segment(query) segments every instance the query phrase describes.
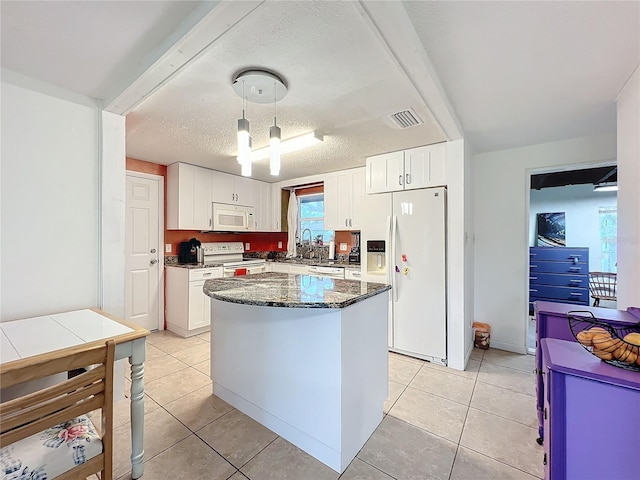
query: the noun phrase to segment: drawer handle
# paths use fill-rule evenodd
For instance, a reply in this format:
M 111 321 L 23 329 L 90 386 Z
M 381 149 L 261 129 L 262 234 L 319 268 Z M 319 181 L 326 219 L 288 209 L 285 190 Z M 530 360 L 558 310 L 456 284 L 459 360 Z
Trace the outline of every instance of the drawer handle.
M 532 293 L 532 292 L 535 293 L 538 291 L 535 289 L 529 289 L 529 292 Z
M 537 268 L 538 266 L 534 264 L 532 264 L 531 263 L 530 268 Z
M 209 276 L 213 273 L 210 272 L 208 273 L 203 273 L 202 276 Z
M 574 279 L 570 280 L 570 283 L 581 283 L 582 281 L 578 279 Z
M 529 279 L 532 280 L 537 280 L 537 277 L 530 276 Z
M 580 293 L 571 292 L 570 295 L 571 296 L 582 296 L 582 294 Z
M 570 266 L 569 271 L 575 272 L 579 272 L 581 271 L 581 267 L 571 267 Z

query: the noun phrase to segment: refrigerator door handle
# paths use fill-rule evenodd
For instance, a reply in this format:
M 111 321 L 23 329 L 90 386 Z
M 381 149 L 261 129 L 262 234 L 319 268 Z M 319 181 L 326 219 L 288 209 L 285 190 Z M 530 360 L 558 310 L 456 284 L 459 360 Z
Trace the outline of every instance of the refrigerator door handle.
M 397 216 L 393 215 L 391 219 L 391 245 L 392 247 L 390 265 L 391 284 L 393 293 L 394 302 L 398 302 L 398 296 L 395 267 L 396 257 L 397 230 Z

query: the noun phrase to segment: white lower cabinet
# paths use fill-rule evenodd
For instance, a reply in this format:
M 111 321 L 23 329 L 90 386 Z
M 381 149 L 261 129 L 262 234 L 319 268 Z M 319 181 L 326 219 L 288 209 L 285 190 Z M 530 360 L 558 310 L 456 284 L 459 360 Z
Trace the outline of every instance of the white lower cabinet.
M 184 337 L 188 337 L 209 331 L 211 322 L 210 315 L 210 297 L 204 294 L 203 287 L 206 280 L 212 278 L 222 278 L 223 274 L 222 267 L 190 269 L 181 267 L 175 267 L 167 266 L 166 271 L 166 315 L 167 329 Z
M 269 264 L 270 266 L 270 270 L 271 272 L 280 273 L 289 273 L 290 271 L 290 265 L 284 263 L 274 262 Z
M 300 264 L 293 264 L 289 265 L 290 269 L 289 268 L 289 273 L 296 274 L 308 274 L 309 270 L 308 265 Z
M 345 268 L 345 279 L 350 280 L 361 280 L 361 271 L 357 269 Z

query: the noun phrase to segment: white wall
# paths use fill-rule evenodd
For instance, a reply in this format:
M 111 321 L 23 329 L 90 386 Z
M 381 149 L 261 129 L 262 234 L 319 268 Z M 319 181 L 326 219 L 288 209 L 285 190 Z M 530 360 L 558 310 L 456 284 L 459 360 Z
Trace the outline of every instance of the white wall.
M 618 308 L 624 309 L 630 306 L 640 306 L 640 66 L 619 95 L 617 100 L 618 156 L 618 263 Z
M 614 207 L 618 204 L 616 192 L 593 192 L 593 184 L 584 184 L 559 187 L 544 188 L 540 190 L 530 190 L 529 246 L 535 246 L 537 213 L 565 212 L 566 236 L 566 247 L 589 247 L 589 271 L 602 271 L 600 249 L 601 251 L 599 213 L 599 207 Z
M 65 100 L 7 83 L 3 74 L 1 116 L 1 213 L 0 222 L 2 241 L 0 252 L 1 272 L 0 315 L 1 321 L 72 309 L 97 306 L 99 291 L 99 154 L 98 141 L 99 109 Z
M 492 324 L 491 346 L 520 353 L 526 353 L 527 289 L 528 259 L 528 228 L 529 174 L 538 170 L 548 170 L 553 167 L 594 166 L 614 162 L 616 155 L 616 133 L 610 133 L 475 155 L 474 160 L 474 227 L 475 231 L 474 304 L 475 321 Z

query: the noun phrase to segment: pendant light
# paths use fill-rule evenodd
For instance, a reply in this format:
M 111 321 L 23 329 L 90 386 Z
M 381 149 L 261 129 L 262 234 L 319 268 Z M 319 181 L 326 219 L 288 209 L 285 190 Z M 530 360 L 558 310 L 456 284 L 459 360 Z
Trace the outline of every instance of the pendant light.
M 251 140 L 249 130 L 249 123 L 245 116 L 246 98 L 244 94 L 244 79 L 242 82 L 242 93 L 243 103 L 242 118 L 238 120 L 237 140 L 238 144 L 238 155 L 237 159 L 239 164 L 243 165 L 251 162 L 250 155 L 251 157 Z
M 278 176 L 280 172 L 280 166 L 281 162 L 280 155 L 281 131 L 280 127 L 277 126 L 277 85 L 274 81 L 274 125 L 270 127 L 270 171 L 271 175 Z
M 245 116 L 247 101 L 259 104 L 267 104 L 274 100 L 274 123 L 269 130 L 269 153 L 265 158 L 270 158 L 270 170 L 272 175 L 279 175 L 281 150 L 280 146 L 281 138 L 281 130 L 277 125 L 277 102 L 286 96 L 288 87 L 284 79 L 277 73 L 260 68 L 251 68 L 241 71 L 235 75 L 232 86 L 237 95 L 243 98 L 243 113 L 242 118 L 238 120 L 238 155 L 237 159 L 241 166 L 242 176 L 251 176 L 251 162 L 255 159 L 253 155 L 249 130 L 249 123 Z M 245 95 L 245 83 L 247 88 Z

